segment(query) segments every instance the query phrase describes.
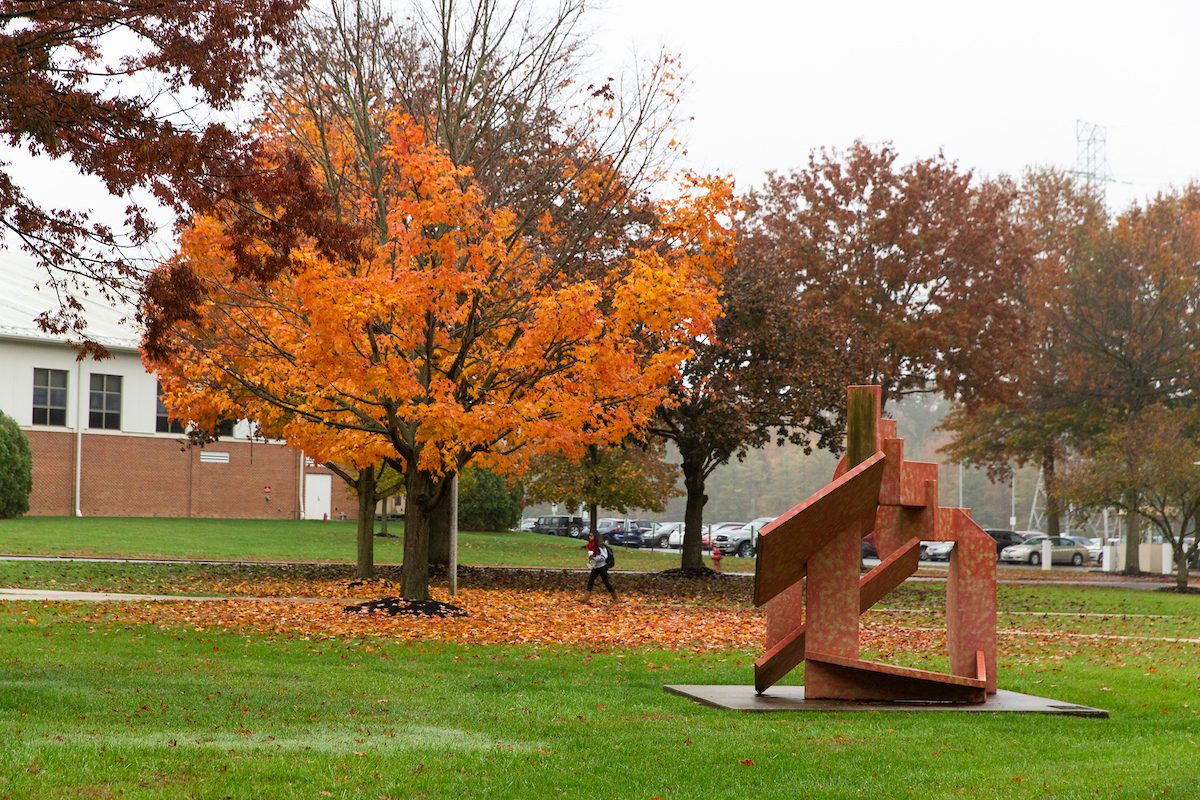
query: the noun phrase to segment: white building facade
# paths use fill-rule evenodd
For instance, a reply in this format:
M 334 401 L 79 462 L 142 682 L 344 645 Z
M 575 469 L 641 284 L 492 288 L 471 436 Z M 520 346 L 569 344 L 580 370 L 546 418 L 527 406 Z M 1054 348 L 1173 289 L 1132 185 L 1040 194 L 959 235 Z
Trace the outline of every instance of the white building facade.
M 33 490 L 30 501 L 32 515 L 318 519 L 355 515 L 354 502 L 347 498 L 340 479 L 281 441 L 253 440 L 249 423 L 228 424 L 218 441 L 202 448 L 189 446 L 181 424 L 170 422 L 158 396 L 158 381 L 142 366 L 136 331 L 120 311 L 100 303 L 86 303 L 89 334 L 111 352 L 109 360 L 78 359 L 79 351 L 64 338 L 41 332 L 34 320 L 58 301 L 53 292 L 34 289 L 42 275 L 18 254 L 0 250 L 0 410 L 15 420 L 29 439 L 33 455 Z

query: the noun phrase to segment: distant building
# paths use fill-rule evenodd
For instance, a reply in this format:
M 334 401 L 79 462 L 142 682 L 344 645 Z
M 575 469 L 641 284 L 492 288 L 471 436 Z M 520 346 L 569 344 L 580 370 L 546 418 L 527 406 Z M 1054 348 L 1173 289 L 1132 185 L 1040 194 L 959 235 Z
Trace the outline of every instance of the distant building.
M 30 515 L 316 519 L 356 516 L 356 502 L 347 497 L 343 481 L 282 441 L 251 440 L 251 426 L 244 421 L 228 425 L 218 441 L 202 448 L 189 446 L 181 424 L 170 422 L 158 395 L 158 380 L 144 369 L 138 349 L 138 334 L 132 323 L 121 320 L 126 313 L 101 303 L 86 303 L 89 330 L 114 356 L 106 361 L 77 360 L 78 351 L 64 338 L 43 333 L 33 320 L 58 302 L 54 292 L 34 288 L 46 278 L 19 253 L 0 250 L 0 410 L 16 420 L 30 441 L 33 457 L 33 490 L 30 500 Z

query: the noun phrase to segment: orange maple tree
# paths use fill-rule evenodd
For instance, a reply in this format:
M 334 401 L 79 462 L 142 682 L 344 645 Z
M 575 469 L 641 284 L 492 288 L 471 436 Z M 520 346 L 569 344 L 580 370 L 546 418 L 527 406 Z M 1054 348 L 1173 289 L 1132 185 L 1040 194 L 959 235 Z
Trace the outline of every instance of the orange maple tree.
M 499 471 L 515 468 L 534 451 L 568 450 L 586 440 L 616 441 L 642 424 L 663 399 L 663 387 L 688 353 L 685 343 L 708 328 L 716 311 L 716 274 L 711 265 L 732 245 L 726 221 L 733 191 L 724 180 L 692 179 L 678 197 L 655 204 L 660 222 L 654 239 L 616 255 L 599 277 L 570 280 L 540 244 L 556 235 L 548 218 L 536 240 L 516 230 L 512 210 L 487 207 L 468 167 L 456 166 L 407 114 L 391 111 L 377 158 L 341 211 L 353 211 L 360 237 L 339 251 L 322 245 L 319 236 L 294 236 L 284 252 L 270 235 L 271 220 L 285 218 L 280 208 L 255 207 L 264 222 L 259 229 L 243 226 L 245 208 L 198 217 L 182 236 L 179 252 L 148 288 L 146 361 L 162 378 L 166 404 L 203 428 L 229 416 L 245 416 L 316 457 L 360 468 L 386 461 L 405 471 L 407 507 L 402 595 L 407 599 L 428 599 L 429 518 L 452 476 L 473 459 Z M 245 267 L 269 258 L 286 265 L 265 275 Z M 180 287 L 187 287 L 192 299 L 183 312 L 173 304 Z M 312 129 L 330 143 L 338 130 Z M 278 163 L 294 158 L 279 147 Z

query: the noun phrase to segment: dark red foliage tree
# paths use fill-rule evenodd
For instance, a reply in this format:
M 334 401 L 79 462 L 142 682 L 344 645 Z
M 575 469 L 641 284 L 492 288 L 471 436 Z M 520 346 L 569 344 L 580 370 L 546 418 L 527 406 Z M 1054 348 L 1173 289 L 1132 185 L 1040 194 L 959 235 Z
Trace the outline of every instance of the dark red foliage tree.
M 812 308 L 824 308 L 857 327 L 851 349 L 869 360 L 860 382 L 882 385 L 884 403 L 907 394 L 934 389 L 972 404 L 1010 391 L 1002 380 L 1024 334 L 1016 300 L 1030 259 L 1025 234 L 1013 217 L 1017 189 L 1009 180 L 980 181 L 940 155 L 900 166 L 897 153 L 887 144 L 875 150 L 858 141 L 847 151 L 814 152 L 806 168 L 787 175 L 770 174 L 765 188 L 749 197 L 748 208 L 765 236 L 773 239 L 776 258 L 796 276 L 797 290 Z
M 844 426 L 845 386 L 856 379 L 862 364 L 848 348 L 850 327 L 825 311 L 811 308 L 797 297 L 795 276 L 778 260 L 774 241 L 757 226 L 757 218 L 750 218 L 740 239 L 738 258 L 726 266 L 723 276 L 722 313 L 713 336 L 693 342 L 693 355 L 670 390 L 670 402 L 659 409 L 650 431 L 675 443 L 681 456 L 687 502 L 681 567 L 688 570 L 702 567 L 701 541 L 706 480 L 717 467 L 773 440 L 838 451 Z
M 34 158 L 68 160 L 80 173 L 98 178 L 117 203 L 124 204 L 123 229 L 96 219 L 92 209 L 45 207 L 15 179 L 9 165 L 0 165 L 0 229 L 47 268 L 47 284 L 58 290 L 61 307 L 38 320 L 46 330 L 88 339 L 75 291 L 82 285 L 99 286 L 107 298 L 125 296 L 137 288 L 139 273 L 129 255 L 150 240 L 155 228 L 146 205 L 130 196 L 136 189 L 148 190 L 152 199 L 178 212 L 200 205 L 231 175 L 239 173 L 240 133 L 211 116 L 231 109 L 257 74 L 259 61 L 272 42 L 280 40 L 306 0 L 27 0 L 0 5 L 0 136 Z M 86 343 L 92 355 L 105 355 L 102 346 Z

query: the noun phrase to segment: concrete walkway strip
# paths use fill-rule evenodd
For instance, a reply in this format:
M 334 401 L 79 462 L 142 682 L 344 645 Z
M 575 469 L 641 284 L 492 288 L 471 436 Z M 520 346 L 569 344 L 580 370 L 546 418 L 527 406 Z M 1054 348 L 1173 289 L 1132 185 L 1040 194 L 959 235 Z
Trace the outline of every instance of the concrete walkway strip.
M 8 588 L 0 588 L 0 598 L 7 597 L 38 600 L 81 601 L 97 602 L 114 601 L 210 601 L 229 599 L 222 597 L 182 596 L 166 595 L 134 594 L 121 593 Z
M 0 601 L 11 599 L 50 601 L 117 602 L 137 602 L 142 601 L 165 602 L 208 602 L 223 601 L 288 602 L 311 603 L 355 603 L 364 601 L 356 598 L 273 597 L 161 595 L 103 592 L 70 591 L 38 589 L 0 588 Z

